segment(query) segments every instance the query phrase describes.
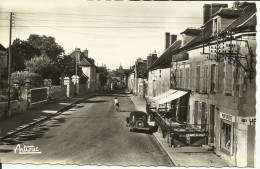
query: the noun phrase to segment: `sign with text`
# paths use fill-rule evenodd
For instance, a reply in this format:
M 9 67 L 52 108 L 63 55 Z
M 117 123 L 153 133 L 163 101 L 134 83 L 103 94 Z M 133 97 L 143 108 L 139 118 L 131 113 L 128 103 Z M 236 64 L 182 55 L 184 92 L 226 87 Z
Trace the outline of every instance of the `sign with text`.
M 220 118 L 231 122 L 236 122 L 236 120 L 235 116 L 227 114 L 220 112 Z
M 238 123 L 240 123 L 248 125 L 255 125 L 256 121 L 256 117 L 238 117 Z

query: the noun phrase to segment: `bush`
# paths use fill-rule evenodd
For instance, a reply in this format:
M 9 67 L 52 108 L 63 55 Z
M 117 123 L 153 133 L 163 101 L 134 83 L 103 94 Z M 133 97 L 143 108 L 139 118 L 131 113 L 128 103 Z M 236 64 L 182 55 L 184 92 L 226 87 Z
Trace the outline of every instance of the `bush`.
M 39 87 L 43 85 L 43 80 L 39 74 L 31 72 L 23 71 L 17 71 L 19 72 L 15 72 L 11 74 L 11 83 L 13 84 L 14 82 L 18 82 L 20 86 L 25 86 L 25 80 L 30 80 L 31 82 L 31 86 L 34 87 Z

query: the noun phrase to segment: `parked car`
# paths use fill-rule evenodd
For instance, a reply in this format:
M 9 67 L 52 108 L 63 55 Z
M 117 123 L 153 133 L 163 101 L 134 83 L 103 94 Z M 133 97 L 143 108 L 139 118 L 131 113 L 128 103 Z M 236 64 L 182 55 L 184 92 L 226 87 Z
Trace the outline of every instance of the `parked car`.
M 131 94 L 132 92 L 132 90 L 130 89 L 128 89 L 126 90 L 125 91 L 126 94 Z
M 134 111 L 132 112 L 131 112 L 129 117 L 126 118 L 126 127 L 129 127 L 130 132 L 132 132 L 138 130 L 142 130 L 151 131 L 151 127 L 153 126 L 149 126 L 148 121 L 148 114 L 144 113 L 146 112 L 138 111 Z

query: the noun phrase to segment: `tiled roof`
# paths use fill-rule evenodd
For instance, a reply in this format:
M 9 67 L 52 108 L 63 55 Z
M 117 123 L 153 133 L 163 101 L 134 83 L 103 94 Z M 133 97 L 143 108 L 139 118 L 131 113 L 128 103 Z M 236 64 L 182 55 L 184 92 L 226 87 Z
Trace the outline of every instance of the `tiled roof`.
M 80 61 L 79 66 L 91 66 L 94 65 L 88 62 L 90 61 L 87 61 L 84 57 L 84 59 Z
M 207 22 L 204 26 L 204 30 L 197 36 L 195 37 L 181 48 L 185 48 L 196 44 L 204 41 L 205 40 L 210 39 L 212 36 L 213 27 L 211 22 Z
M 161 56 L 147 69 L 154 69 L 159 66 L 166 67 L 170 67 L 172 59 L 172 57 L 171 53 L 180 48 L 181 46 L 181 40 L 177 40 L 179 41 L 174 42 L 169 48 L 165 50 Z
M 224 29 L 221 33 L 224 34 L 228 31 L 230 31 L 238 28 L 238 26 L 241 27 L 252 26 L 256 26 L 256 18 L 253 16 L 256 12 L 256 8 L 255 3 L 245 3 L 247 4 L 241 12 L 240 17 L 234 20 L 228 27 Z M 206 42 L 215 37 L 213 35 L 212 33 L 213 29 L 212 20 L 211 20 L 204 25 L 204 31 L 201 32 L 201 34 L 195 37 L 189 42 L 186 45 L 179 49 L 180 50 L 182 50 L 190 48 L 194 46 L 202 44 L 204 42 Z
M 255 4 L 248 4 L 248 6 L 246 6 L 243 10 L 243 12 L 242 12 L 240 17 L 238 18 L 226 28 L 223 32 L 229 31 L 235 29 L 239 26 L 241 26 L 241 24 L 245 26 L 256 26 L 256 17 L 254 21 L 254 18 L 250 19 L 256 12 L 256 8 Z M 248 21 L 246 25 L 245 22 L 247 21 Z
M 91 65 L 92 66 L 96 66 L 94 64 L 94 60 L 90 58 L 88 58 L 88 57 L 84 55 L 85 54 L 81 52 L 80 55 L 80 66 L 87 66 Z M 75 51 L 73 51 L 70 55 L 70 56 L 75 57 Z M 83 61 L 84 60 L 86 61 Z
M 181 33 L 182 34 L 195 35 L 199 35 L 201 32 L 201 30 L 194 28 L 187 28 L 186 30 Z
M 251 16 L 253 17 L 251 17 L 246 21 L 237 27 L 239 28 L 246 27 L 250 27 L 258 25 L 257 24 L 257 22 L 256 13 Z
M 222 8 L 220 9 L 216 12 L 216 13 L 211 16 L 213 17 L 218 15 L 221 16 L 226 17 L 230 17 L 235 18 L 240 16 L 241 12 L 241 10 L 235 9 L 226 8 Z
M 213 31 L 212 18 L 211 20 L 207 22 L 204 26 L 204 30 L 200 32 L 200 34 L 194 38 L 182 47 L 181 46 L 181 41 L 178 41 L 174 43 L 171 47 L 164 51 L 164 53 L 148 68 L 151 69 L 155 69 L 159 67 L 165 67 L 169 66 L 170 67 L 172 56 L 172 55 L 185 50 L 188 50 L 195 46 L 203 44 L 203 42 L 207 42 L 211 41 L 214 37 L 212 31 Z M 225 34 L 228 31 L 240 28 L 251 27 L 255 27 L 256 25 L 256 7 L 255 3 L 243 3 L 243 9 L 241 6 L 240 10 L 228 10 L 222 9 L 219 11 L 221 15 L 227 14 L 231 11 L 230 15 L 238 17 L 238 18 L 233 21 L 228 27 L 224 29 L 221 33 Z M 239 12 L 239 17 L 238 15 Z
M 7 50 L 1 43 L 0 46 L 0 50 L 5 51 Z

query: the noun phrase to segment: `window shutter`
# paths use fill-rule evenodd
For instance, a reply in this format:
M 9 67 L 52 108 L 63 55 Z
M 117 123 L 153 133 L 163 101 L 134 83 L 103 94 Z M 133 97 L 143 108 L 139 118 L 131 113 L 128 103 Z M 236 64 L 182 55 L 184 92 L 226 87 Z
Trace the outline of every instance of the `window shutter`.
M 196 90 L 198 90 L 199 92 L 200 88 L 200 67 L 199 65 L 196 69 Z
M 211 84 L 211 77 L 210 79 L 211 75 L 210 67 L 207 66 L 207 92 L 211 91 L 210 90 Z
M 189 75 L 190 71 L 189 73 L 189 68 L 186 68 L 186 73 L 185 71 L 186 75 L 186 85 L 185 83 L 186 88 L 189 88 Z
M 205 92 L 206 86 L 206 77 L 207 79 L 206 74 L 206 65 L 204 65 L 203 70 L 203 92 Z
M 200 71 L 200 84 L 199 82 L 200 85 L 199 86 L 200 92 L 203 92 L 204 86 L 204 71 L 203 66 Z
M 217 92 L 218 90 L 218 84 L 219 86 L 218 81 L 218 67 L 219 66 L 215 65 L 215 75 L 214 73 L 215 79 L 213 79 L 215 84 L 214 91 Z
M 176 86 L 179 87 L 179 69 L 177 69 L 176 72 Z

